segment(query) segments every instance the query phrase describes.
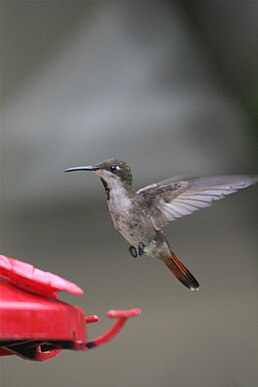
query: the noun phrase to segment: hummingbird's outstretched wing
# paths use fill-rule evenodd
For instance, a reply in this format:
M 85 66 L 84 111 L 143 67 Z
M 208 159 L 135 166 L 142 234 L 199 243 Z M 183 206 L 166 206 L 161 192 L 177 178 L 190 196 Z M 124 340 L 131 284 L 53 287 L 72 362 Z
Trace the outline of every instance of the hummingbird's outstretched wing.
M 149 185 L 135 192 L 145 200 L 154 228 L 158 231 L 169 222 L 186 215 L 189 215 L 198 210 L 209 206 L 215 201 L 222 199 L 225 196 L 247 187 L 258 182 L 258 176 L 252 176 L 245 175 L 241 176 L 227 176 L 200 178 L 188 180 L 176 181 L 173 178 Z

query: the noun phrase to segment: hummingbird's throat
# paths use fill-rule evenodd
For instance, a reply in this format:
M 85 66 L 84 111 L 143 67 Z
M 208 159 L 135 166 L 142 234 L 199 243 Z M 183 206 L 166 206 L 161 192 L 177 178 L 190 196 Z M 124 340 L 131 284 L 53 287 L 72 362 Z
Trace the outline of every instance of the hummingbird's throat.
M 110 198 L 110 188 L 108 186 L 107 182 L 102 178 L 100 178 L 101 181 L 103 185 L 105 190 L 106 198 L 108 201 Z

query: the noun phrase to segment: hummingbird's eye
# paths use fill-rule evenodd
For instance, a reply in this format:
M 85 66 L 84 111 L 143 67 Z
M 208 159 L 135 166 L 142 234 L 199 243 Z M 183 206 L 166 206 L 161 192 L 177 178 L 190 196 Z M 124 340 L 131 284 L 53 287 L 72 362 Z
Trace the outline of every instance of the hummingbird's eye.
M 113 165 L 110 166 L 110 171 L 114 173 L 118 168 L 117 166 L 113 164 Z

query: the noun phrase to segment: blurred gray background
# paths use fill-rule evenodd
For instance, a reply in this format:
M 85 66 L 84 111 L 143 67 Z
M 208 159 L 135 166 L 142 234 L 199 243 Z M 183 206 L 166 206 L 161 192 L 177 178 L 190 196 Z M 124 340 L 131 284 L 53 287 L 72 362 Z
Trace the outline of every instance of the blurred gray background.
M 132 166 L 137 187 L 175 175 L 199 176 L 217 174 L 257 173 L 257 83 L 257 31 L 258 1 L 141 2 L 33 1 L 1 1 L 2 56 L 1 91 L 1 249 L 3 254 L 20 259 L 74 281 L 86 291 L 82 298 L 61 294 L 62 300 L 81 306 L 88 314 L 99 314 L 101 323 L 88 326 L 89 338 L 106 331 L 113 324 L 104 315 L 109 308 L 142 307 L 142 315 L 129 321 L 120 335 L 107 345 L 88 353 L 67 351 L 46 363 L 34 363 L 14 357 L 1 358 L 1 386 L 104 386 L 109 387 L 156 386 L 257 386 L 257 343 L 257 187 L 243 191 L 207 209 L 173 223 L 166 230 L 174 251 L 180 256 L 201 283 L 200 292 L 188 292 L 160 263 L 148 258 L 132 259 L 128 252 L 128 245 L 113 228 L 106 206 L 103 189 L 96 177 L 90 174 L 64 175 L 64 169 L 77 165 L 94 163 L 113 157 L 124 159 Z

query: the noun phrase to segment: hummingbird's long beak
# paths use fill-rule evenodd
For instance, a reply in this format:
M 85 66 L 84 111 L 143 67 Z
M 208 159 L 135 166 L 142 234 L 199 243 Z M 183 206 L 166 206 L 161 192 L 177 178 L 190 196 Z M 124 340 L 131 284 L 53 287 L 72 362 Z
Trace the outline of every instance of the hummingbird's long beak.
M 79 166 L 77 167 L 69 168 L 64 171 L 66 174 L 66 172 L 81 171 L 96 171 L 98 168 L 94 166 Z

